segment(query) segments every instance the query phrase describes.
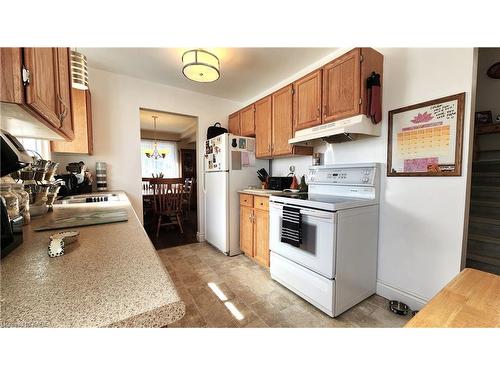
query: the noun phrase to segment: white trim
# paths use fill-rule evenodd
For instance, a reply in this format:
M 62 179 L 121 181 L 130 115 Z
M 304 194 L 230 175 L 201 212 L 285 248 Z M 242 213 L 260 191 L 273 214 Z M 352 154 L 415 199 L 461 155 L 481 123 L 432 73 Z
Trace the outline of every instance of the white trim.
M 387 284 L 382 281 L 377 280 L 377 284 L 376 293 L 381 296 L 390 300 L 397 300 L 402 302 L 406 304 L 413 310 L 421 310 L 424 305 L 429 301 L 424 298 L 416 295 L 410 292 L 402 290 L 393 286 Z
M 204 242 L 205 240 L 205 233 L 201 232 L 197 232 L 196 237 L 198 242 Z

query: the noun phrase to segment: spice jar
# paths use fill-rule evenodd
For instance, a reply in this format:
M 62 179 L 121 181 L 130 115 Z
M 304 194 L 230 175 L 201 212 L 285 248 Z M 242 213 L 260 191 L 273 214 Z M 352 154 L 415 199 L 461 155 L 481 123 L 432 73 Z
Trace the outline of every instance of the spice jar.
M 24 223 L 25 225 L 29 223 L 30 222 L 30 218 L 29 203 L 30 197 L 28 193 L 24 190 L 24 188 L 23 184 L 12 184 L 11 189 L 12 193 L 16 194 L 18 197 L 19 207 L 19 211 L 20 213 L 23 217 Z
M 11 220 L 19 216 L 19 201 L 18 196 L 11 191 L 11 184 L 2 184 L 0 187 L 0 194 L 4 199 L 8 215 Z
M 321 162 L 321 154 L 319 153 L 313 153 L 313 164 L 311 165 L 315 166 L 319 166 Z

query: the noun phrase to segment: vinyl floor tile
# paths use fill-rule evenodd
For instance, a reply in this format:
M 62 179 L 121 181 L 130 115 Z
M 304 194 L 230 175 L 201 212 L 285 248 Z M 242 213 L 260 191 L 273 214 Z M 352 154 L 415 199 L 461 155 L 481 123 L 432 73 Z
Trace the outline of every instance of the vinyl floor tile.
M 206 243 L 193 243 L 186 245 L 172 247 L 158 251 L 160 258 L 169 272 L 181 298 L 186 303 L 186 313 L 183 318 L 169 326 L 178 328 L 221 327 L 241 328 L 292 327 L 315 328 L 371 327 L 401 327 L 411 318 L 395 315 L 388 310 L 388 300 L 375 294 L 333 319 L 272 279 L 268 270 L 244 255 L 228 257 Z

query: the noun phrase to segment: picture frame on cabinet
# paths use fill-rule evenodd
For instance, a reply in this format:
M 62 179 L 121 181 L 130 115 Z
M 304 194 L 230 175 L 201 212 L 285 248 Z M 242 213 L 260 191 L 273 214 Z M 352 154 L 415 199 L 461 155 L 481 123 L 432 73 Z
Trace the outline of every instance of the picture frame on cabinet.
M 493 120 L 492 119 L 492 113 L 489 109 L 488 111 L 481 111 L 475 112 L 475 125 L 478 126 L 492 124 Z
M 458 94 L 444 97 L 404 107 L 389 111 L 388 130 L 387 177 L 405 177 L 428 176 L 440 177 L 451 176 L 461 176 L 462 170 L 462 159 L 465 93 Z

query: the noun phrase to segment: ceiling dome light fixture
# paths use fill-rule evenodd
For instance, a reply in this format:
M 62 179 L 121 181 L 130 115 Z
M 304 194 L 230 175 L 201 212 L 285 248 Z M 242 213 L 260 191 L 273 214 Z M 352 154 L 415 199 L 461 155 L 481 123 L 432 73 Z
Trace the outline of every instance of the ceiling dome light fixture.
M 216 55 L 202 49 L 187 50 L 182 56 L 183 68 L 182 73 L 189 79 L 198 82 L 212 82 L 218 80 L 220 76 L 220 65 L 219 60 Z
M 88 73 L 87 60 L 86 56 L 79 52 L 71 50 L 71 66 L 72 86 L 73 88 L 83 90 L 89 90 Z

